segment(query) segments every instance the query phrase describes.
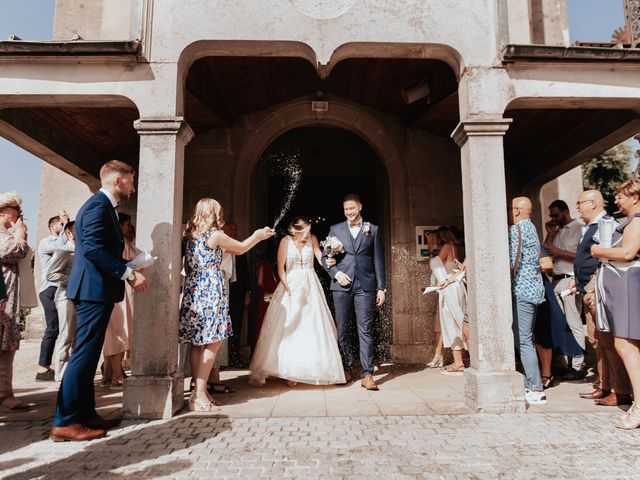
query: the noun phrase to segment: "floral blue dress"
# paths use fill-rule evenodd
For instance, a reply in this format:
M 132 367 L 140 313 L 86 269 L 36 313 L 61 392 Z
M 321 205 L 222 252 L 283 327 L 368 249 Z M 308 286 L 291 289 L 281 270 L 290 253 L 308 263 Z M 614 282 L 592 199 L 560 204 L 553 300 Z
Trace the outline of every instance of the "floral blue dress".
M 221 268 L 223 250 L 219 247 L 212 249 L 207 246 L 206 242 L 215 229 L 210 231 L 187 243 L 185 258 L 185 265 L 187 272 L 180 312 L 180 321 L 179 334 L 181 342 L 196 345 L 206 345 L 220 341 L 233 335 L 228 306 L 228 294 Z

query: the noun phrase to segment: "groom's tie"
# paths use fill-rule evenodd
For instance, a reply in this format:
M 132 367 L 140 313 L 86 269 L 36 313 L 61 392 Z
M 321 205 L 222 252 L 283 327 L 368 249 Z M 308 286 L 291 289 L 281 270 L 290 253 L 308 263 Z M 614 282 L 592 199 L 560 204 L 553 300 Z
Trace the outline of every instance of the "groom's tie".
M 352 223 L 353 222 L 349 222 L 349 228 L 353 228 L 360 227 L 362 226 L 362 222 L 360 219 L 360 221 Z

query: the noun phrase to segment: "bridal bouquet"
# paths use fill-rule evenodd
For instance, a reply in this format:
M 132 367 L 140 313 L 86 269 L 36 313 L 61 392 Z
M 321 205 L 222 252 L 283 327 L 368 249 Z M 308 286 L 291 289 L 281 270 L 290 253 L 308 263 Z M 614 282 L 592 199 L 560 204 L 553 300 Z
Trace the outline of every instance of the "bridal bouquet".
M 322 248 L 324 253 L 329 257 L 334 257 L 338 254 L 344 252 L 344 246 L 337 237 L 333 236 L 327 236 L 326 240 L 321 241 L 320 244 Z

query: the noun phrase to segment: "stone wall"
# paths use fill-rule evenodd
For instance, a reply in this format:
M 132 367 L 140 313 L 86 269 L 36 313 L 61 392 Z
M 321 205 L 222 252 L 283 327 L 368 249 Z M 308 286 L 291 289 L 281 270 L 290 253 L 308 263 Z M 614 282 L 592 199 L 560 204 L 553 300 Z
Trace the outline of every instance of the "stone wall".
M 127 40 L 131 38 L 131 10 L 138 5 L 138 0 L 56 0 L 56 6 L 54 23 L 53 38 L 57 40 L 68 40 L 77 35 L 86 40 Z

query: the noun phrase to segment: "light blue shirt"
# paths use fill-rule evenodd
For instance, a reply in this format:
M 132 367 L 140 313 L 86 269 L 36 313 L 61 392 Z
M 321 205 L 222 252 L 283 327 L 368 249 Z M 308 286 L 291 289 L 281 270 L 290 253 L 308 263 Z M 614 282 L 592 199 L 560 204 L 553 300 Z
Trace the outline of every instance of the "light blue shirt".
M 544 288 L 541 275 L 539 262 L 540 252 L 540 244 L 536 229 L 530 219 L 525 219 L 511 226 L 509 230 L 510 262 L 511 267 L 513 270 L 518 248 L 519 229 L 522 233 L 522 240 L 521 251 L 518 270 L 515 277 L 512 281 L 513 294 L 522 297 L 535 304 L 540 304 L 544 302 Z

